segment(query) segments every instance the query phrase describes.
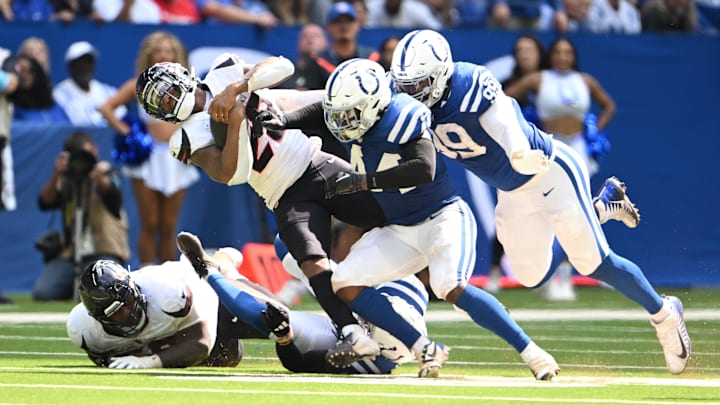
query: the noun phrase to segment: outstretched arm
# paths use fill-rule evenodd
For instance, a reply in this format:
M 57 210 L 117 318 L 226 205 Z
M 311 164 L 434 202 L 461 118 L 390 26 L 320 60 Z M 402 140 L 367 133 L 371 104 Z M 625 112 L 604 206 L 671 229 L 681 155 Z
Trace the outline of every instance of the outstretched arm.
M 231 83 L 223 90 L 214 96 L 210 103 L 208 112 L 214 120 L 224 123 L 228 123 L 230 111 L 234 108 L 237 96 L 243 93 L 256 90 L 275 86 L 287 79 L 294 73 L 294 67 L 293 63 L 284 57 L 269 57 L 249 68 L 241 78 Z
M 437 153 L 431 138 L 427 135 L 421 137 L 416 140 L 405 145 L 401 152 L 404 162 L 397 166 L 377 172 L 364 174 L 340 172 L 328 179 L 326 183 L 325 194 L 326 198 L 331 198 L 337 195 L 348 194 L 363 190 L 376 189 L 395 189 L 415 186 L 431 182 L 434 180 Z

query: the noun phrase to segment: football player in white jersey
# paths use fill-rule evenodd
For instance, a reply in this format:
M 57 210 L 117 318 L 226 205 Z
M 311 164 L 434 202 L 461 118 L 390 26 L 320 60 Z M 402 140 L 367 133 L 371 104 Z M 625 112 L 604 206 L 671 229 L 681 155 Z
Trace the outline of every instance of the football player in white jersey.
M 182 124 L 170 139 L 171 154 L 181 161 L 198 165 L 214 180 L 230 185 L 248 183 L 263 199 L 276 216 L 279 234 L 307 277 L 318 301 L 331 318 L 342 330 L 344 336 L 357 343 L 363 356 L 374 357 L 381 353 L 378 344 L 368 337 L 349 309 L 332 291 L 330 263 L 328 258 L 331 242 L 331 217 L 365 229 L 384 224 L 385 218 L 382 210 L 370 192 L 330 199 L 325 199 L 324 190 L 327 180 L 340 172 L 349 171 L 350 167 L 346 161 L 322 151 L 318 138 L 309 138 L 298 130 L 274 131 L 252 126 L 252 121 L 259 111 L 270 109 L 279 114 L 320 99 L 323 92 L 300 92 L 292 90 L 258 90 L 279 82 L 293 74 L 293 64 L 283 58 L 271 57 L 246 70 L 243 62 L 235 56 L 227 54 L 217 57 L 203 82 L 179 64 L 166 63 L 156 64 L 139 75 L 137 93 L 140 104 L 153 117 Z
M 606 185 L 600 196 L 601 204 L 594 204 L 590 194 L 588 170 L 573 150 L 525 120 L 516 101 L 506 95 L 492 73 L 483 66 L 462 62 L 453 63 L 450 47 L 443 36 L 430 30 L 408 32 L 395 49 L 391 66 L 391 74 L 396 90 L 411 95 L 431 108 L 433 115 L 433 139 L 438 149 L 448 157 L 456 160 L 481 179 L 499 190 L 496 217 L 497 235 L 503 245 L 514 275 L 525 286 L 536 286 L 544 280 L 550 270 L 553 241 L 556 237 L 572 264 L 579 273 L 606 283 L 643 307 L 649 314 L 663 349 L 668 370 L 675 375 L 686 369 L 691 354 L 691 342 L 684 323 L 682 304 L 677 297 L 664 297 L 657 293 L 636 264 L 614 253 L 609 246 L 594 210 L 623 210 L 623 194 L 616 184 Z
M 172 368 L 199 365 L 236 366 L 242 358 L 242 348 L 238 337 L 259 337 L 257 333 L 245 324 L 233 323 L 231 314 L 218 304 L 217 296 L 208 285 L 198 278 L 188 260 L 184 257 L 177 261 L 171 261 L 130 272 L 113 261 L 99 260 L 86 267 L 81 276 L 79 290 L 81 301 L 71 311 L 66 324 L 67 333 L 73 343 L 82 348 L 97 365 L 113 368 Z M 212 256 L 218 261 L 229 261 L 241 254 L 233 249 L 234 253 L 229 254 L 229 249 L 221 249 Z
M 213 289 L 224 306 L 241 321 L 252 326 L 263 336 L 271 336 L 276 342 L 276 352 L 283 365 L 290 371 L 353 374 L 388 374 L 399 364 L 412 361 L 414 357 L 404 344 L 383 330 L 365 322 L 364 327 L 369 335 L 383 346 L 382 355 L 370 360 L 358 360 L 345 367 L 334 366 L 328 357 L 329 350 L 336 347 L 339 331 L 327 316 L 303 311 L 292 311 L 286 308 L 270 293 L 244 278 L 241 282 L 233 281 L 238 275 L 233 269 L 205 253 L 199 237 L 187 232 L 180 232 L 177 237 L 178 247 L 191 261 L 195 270 Z M 428 305 L 428 295 L 424 286 L 416 276 L 410 276 L 400 280 L 385 283 L 377 287 L 377 291 L 391 302 L 393 310 L 410 323 L 421 334 L 428 334 L 423 317 Z M 290 255 L 280 239 L 276 237 L 276 250 L 288 272 L 308 283 L 295 261 Z

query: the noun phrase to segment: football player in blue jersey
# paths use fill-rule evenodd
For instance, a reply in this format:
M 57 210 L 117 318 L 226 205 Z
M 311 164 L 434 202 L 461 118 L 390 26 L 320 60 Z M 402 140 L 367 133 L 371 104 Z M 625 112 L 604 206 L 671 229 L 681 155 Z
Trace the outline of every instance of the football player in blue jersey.
M 436 377 L 450 350 L 441 343 L 432 341 L 393 311 L 390 303 L 372 287 L 387 281 L 400 279 L 429 267 L 429 285 L 437 296 L 451 302 L 468 313 L 475 322 L 501 337 L 518 351 L 537 379 L 549 380 L 560 371 L 556 361 L 529 338 L 496 298 L 467 283 L 475 264 L 476 224 L 470 208 L 457 194 L 448 177 L 446 169 L 432 142 L 430 131 L 430 109 L 406 94 L 393 95 L 382 66 L 366 59 L 353 59 L 340 65 L 329 78 L 322 106 L 317 103 L 281 118 L 279 124 L 292 128 L 304 122 L 317 123 L 317 112 L 324 113 L 325 127 L 339 140 L 347 145 L 353 172 L 338 173 L 327 180 L 326 196 L 330 197 L 371 189 L 383 209 L 389 225 L 372 229 L 366 233 L 353 245 L 348 256 L 337 266 L 332 276 L 333 290 L 355 313 L 392 334 L 411 350 L 420 363 L 419 377 Z M 350 338 L 330 352 L 330 360 L 337 364 L 348 364 L 358 359 Z
M 388 374 L 400 364 L 411 361 L 415 358 L 404 345 L 385 331 L 363 321 L 366 332 L 384 347 L 383 355 L 372 359 L 359 359 L 346 367 L 336 367 L 326 360 L 328 350 L 335 347 L 338 340 L 338 330 L 328 316 L 301 311 L 293 311 L 283 306 L 273 294 L 235 272 L 237 264 L 228 262 L 215 255 L 211 257 L 206 254 L 199 239 L 194 235 L 187 232 L 177 234 L 177 244 L 185 256 L 190 258 L 194 269 L 212 287 L 221 302 L 241 323 L 251 326 L 260 336 L 273 338 L 276 343 L 276 352 L 284 367 L 293 372 L 314 372 L 348 374 Z M 421 333 L 426 334 L 427 330 L 423 317 L 428 305 L 428 293 L 418 278 L 412 275 L 403 279 L 385 283 L 377 287 L 377 291 L 392 303 L 392 309 Z M 275 243 L 278 256 L 288 272 L 301 279 L 311 292 L 310 282 L 278 236 Z
M 664 297 L 656 292 L 636 264 L 614 253 L 609 246 L 596 215 L 596 208 L 601 218 L 609 216 L 605 209 L 621 214 L 617 218 L 626 222 L 629 207 L 623 204 L 623 197 L 617 198 L 619 183 L 607 183 L 595 205 L 590 197 L 588 169 L 573 150 L 525 120 L 516 101 L 505 95 L 499 83 L 487 68 L 470 63 L 453 61 L 449 45 L 443 36 L 429 29 L 409 32 L 395 49 L 391 66 L 391 75 L 395 91 L 409 94 L 431 108 L 433 137 L 436 147 L 447 157 L 458 160 L 468 170 L 498 190 L 496 213 L 497 236 L 503 245 L 514 275 L 525 286 L 537 286 L 546 278 L 551 267 L 553 241 L 556 237 L 572 264 L 579 273 L 606 283 L 646 309 L 662 346 L 669 371 L 674 374 L 683 373 L 690 358 L 691 342 L 684 323 L 682 303 L 675 297 Z

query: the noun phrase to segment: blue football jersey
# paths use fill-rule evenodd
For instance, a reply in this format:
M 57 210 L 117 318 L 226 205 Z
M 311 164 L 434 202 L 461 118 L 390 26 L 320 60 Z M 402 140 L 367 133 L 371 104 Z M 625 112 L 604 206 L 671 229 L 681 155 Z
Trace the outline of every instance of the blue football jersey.
M 447 100 L 432 110 L 433 116 L 434 141 L 436 146 L 444 155 L 457 160 L 466 168 L 488 184 L 502 190 L 513 190 L 526 183 L 532 176 L 519 173 L 512 168 L 503 140 L 506 131 L 515 131 L 511 136 L 523 136 L 527 138 L 531 148 L 543 150 L 549 157 L 553 151 L 551 137 L 527 121 L 523 116 L 517 102 L 511 98 L 514 108 L 514 117 L 483 117 L 484 114 L 492 114 L 488 110 L 498 97 L 505 97 L 500 84 L 488 69 L 482 66 L 464 62 L 457 62 L 450 83 L 451 87 Z M 493 130 L 482 125 L 485 119 L 501 124 L 499 129 Z
M 415 140 L 427 133 L 430 126 L 431 113 L 425 105 L 405 94 L 394 94 L 388 107 L 379 121 L 360 139 L 349 143 L 350 162 L 356 172 L 363 173 L 371 173 L 385 170 L 403 163 L 400 152 L 405 144 Z M 435 179 L 432 183 L 401 189 L 376 189 L 372 190 L 376 198 L 381 205 L 390 224 L 412 225 L 427 219 L 430 215 L 457 198 L 456 193 L 447 175 L 447 170 L 441 157 L 437 156 Z

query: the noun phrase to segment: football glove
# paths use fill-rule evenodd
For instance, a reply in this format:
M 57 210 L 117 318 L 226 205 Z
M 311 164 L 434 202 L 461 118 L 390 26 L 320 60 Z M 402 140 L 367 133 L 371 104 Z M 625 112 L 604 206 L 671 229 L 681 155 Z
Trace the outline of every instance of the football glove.
M 108 367 L 110 368 L 125 369 L 136 369 L 159 368 L 163 368 L 162 362 L 158 355 L 146 356 L 139 357 L 130 355 L 128 356 L 116 357 L 110 358 L 111 361 Z
M 281 130 L 285 129 L 287 122 L 285 116 L 280 116 L 268 110 L 264 110 L 259 112 L 254 121 L 254 125 L 260 124 L 262 128 L 263 127 L 272 130 Z
M 542 150 L 528 149 L 523 149 L 513 153 L 511 157 L 511 165 L 519 173 L 527 175 L 532 175 L 548 171 L 550 166 L 550 160 Z
M 262 311 L 263 320 L 265 324 L 270 330 L 275 337 L 276 342 L 281 345 L 288 345 L 292 340 L 292 330 L 289 321 L 289 315 L 286 310 L 275 306 L 271 303 L 267 301 L 266 305 L 267 309 Z
M 364 190 L 363 183 L 366 183 L 366 176 L 363 174 L 342 172 L 338 172 L 327 179 L 325 186 L 325 198 L 328 199 L 332 198 L 338 195 L 342 195 L 349 194 Z
M 87 354 L 89 359 L 93 361 L 97 366 L 102 366 L 106 367 L 108 366 L 110 361 L 109 358 L 108 354 L 104 353 L 95 353 L 90 351 L 86 351 Z

